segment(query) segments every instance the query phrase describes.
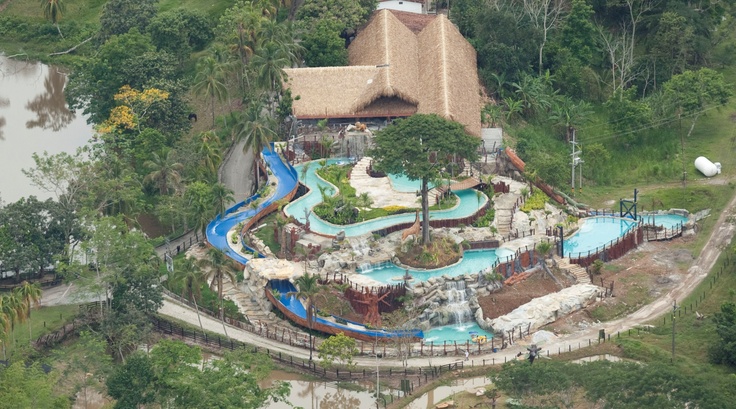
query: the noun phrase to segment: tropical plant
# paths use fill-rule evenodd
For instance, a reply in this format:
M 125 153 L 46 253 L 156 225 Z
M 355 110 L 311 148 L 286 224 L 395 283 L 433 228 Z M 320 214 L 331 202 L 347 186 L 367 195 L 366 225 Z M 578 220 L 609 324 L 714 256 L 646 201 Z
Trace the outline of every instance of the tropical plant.
M 253 151 L 256 161 L 254 162 L 256 179 L 256 189 L 258 189 L 260 182 L 260 165 L 261 161 L 260 154 L 265 149 L 271 150 L 271 142 L 276 135 L 275 128 L 272 118 L 262 113 L 264 108 L 262 99 L 258 99 L 250 104 L 237 118 L 235 126 L 235 137 L 239 140 L 244 137 L 245 141 L 243 149 L 245 154 L 249 150 Z
M 206 282 L 207 276 L 197 265 L 192 258 L 186 257 L 185 258 L 176 260 L 173 271 L 169 278 L 172 284 L 181 286 L 181 296 L 191 300 L 194 304 L 200 326 L 203 332 L 204 330 L 202 324 L 197 302 L 197 299 L 201 298 L 201 286 Z
M 220 215 L 220 217 L 224 217 L 225 211 L 228 204 L 234 201 L 233 191 L 226 186 L 222 183 L 217 183 L 212 186 L 211 191 L 212 197 L 215 207 L 217 211 Z
M 41 0 L 41 6 L 43 10 L 45 18 L 51 21 L 51 23 L 55 25 L 60 36 L 63 37 L 58 24 L 58 20 L 62 17 L 62 15 L 65 11 L 65 6 L 62 0 Z
M 315 316 L 315 296 L 319 293 L 318 282 L 318 276 L 305 272 L 303 275 L 294 280 L 298 290 L 295 294 L 290 294 L 306 301 L 306 317 L 309 330 L 309 343 L 310 355 L 309 360 L 312 361 L 313 357 L 313 350 L 312 329 Z
M 225 86 L 226 74 L 224 66 L 211 56 L 206 56 L 198 61 L 196 67 L 197 74 L 194 79 L 193 91 L 199 95 L 205 95 L 210 98 L 212 121 L 212 127 L 215 128 L 215 101 L 222 101 L 226 99 L 228 94 L 226 84 Z
M 216 281 L 218 290 L 218 297 L 220 301 L 220 316 L 225 334 L 227 335 L 224 319 L 223 296 L 223 283 L 225 278 L 229 279 L 234 285 L 237 281 L 236 274 L 236 267 L 234 262 L 216 248 L 210 248 L 207 252 L 205 258 L 200 260 L 200 265 L 204 271 L 205 275 L 205 280 L 209 282 L 210 289 L 212 288 Z
M 217 170 L 221 162 L 222 158 L 220 147 L 220 140 L 214 132 L 208 131 L 199 134 L 196 141 L 197 142 L 196 149 L 200 159 L 204 171 L 203 174 L 209 175 L 215 178 L 217 174 Z
M 176 151 L 172 149 L 167 149 L 159 153 L 152 153 L 152 159 L 145 162 L 143 166 L 150 170 L 149 174 L 145 176 L 144 181 L 156 184 L 161 195 L 165 195 L 179 187 L 181 182 L 181 172 L 185 166 L 176 160 Z
M 28 329 L 29 327 L 29 342 L 32 342 L 31 312 L 34 307 L 38 307 L 42 294 L 40 287 L 37 283 L 32 284 L 27 281 L 23 281 L 20 287 L 16 288 L 14 291 L 19 300 L 25 305 L 24 311 L 29 322 Z

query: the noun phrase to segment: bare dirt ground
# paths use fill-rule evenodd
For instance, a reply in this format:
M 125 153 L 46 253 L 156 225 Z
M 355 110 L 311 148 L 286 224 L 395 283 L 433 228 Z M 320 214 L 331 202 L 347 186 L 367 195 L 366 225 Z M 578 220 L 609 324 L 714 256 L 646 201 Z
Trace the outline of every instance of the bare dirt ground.
M 511 286 L 504 286 L 501 291 L 483 297 L 479 297 L 478 301 L 484 313 L 484 317 L 493 319 L 506 314 L 535 298 L 543 296 L 547 294 L 556 292 L 562 289 L 557 283 L 544 272 L 539 271 L 520 283 L 515 284 Z M 565 277 L 561 274 L 555 275 L 565 287 L 572 284 L 572 280 Z
M 605 298 L 583 310 L 570 315 L 544 328 L 559 333 L 568 333 L 587 328 L 593 323 L 602 322 L 622 317 L 633 312 L 670 291 L 686 277 L 688 268 L 694 259 L 691 250 L 684 248 L 693 240 L 690 238 L 678 238 L 671 241 L 647 242 L 623 257 L 606 264 L 601 273 L 593 278 L 594 284 L 607 287 L 613 283 L 613 297 Z

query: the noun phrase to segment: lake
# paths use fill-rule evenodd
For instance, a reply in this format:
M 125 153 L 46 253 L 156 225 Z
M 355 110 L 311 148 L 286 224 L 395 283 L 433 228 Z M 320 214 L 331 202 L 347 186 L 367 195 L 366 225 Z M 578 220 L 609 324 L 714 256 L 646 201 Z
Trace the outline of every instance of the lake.
M 35 166 L 31 154 L 46 151 L 50 153 L 68 152 L 73 153 L 79 147 L 85 145 L 94 133 L 92 126 L 87 124 L 85 118 L 68 110 L 63 92 L 67 77 L 59 68 L 35 62 L 10 59 L 0 55 L 0 161 L 2 174 L 0 178 L 0 200 L 5 203 L 15 202 L 22 197 L 34 195 L 41 199 L 50 198 L 51 194 L 32 186 L 21 170 Z

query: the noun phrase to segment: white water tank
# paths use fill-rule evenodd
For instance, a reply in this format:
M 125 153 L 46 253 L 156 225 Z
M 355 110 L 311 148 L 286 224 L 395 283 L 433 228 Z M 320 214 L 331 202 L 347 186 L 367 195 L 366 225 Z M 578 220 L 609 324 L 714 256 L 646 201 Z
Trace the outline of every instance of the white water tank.
M 721 173 L 721 165 L 719 162 L 713 163 L 708 159 L 702 156 L 695 159 L 694 165 L 697 169 L 707 177 L 711 177 Z

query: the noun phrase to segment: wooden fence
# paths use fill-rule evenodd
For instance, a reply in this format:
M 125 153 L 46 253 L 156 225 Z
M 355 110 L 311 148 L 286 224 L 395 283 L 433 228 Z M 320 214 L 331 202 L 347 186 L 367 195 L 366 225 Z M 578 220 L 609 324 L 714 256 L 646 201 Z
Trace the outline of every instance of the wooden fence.
M 617 238 L 616 240 L 595 249 L 591 250 L 586 253 L 579 253 L 576 258 L 570 255 L 570 263 L 579 265 L 582 267 L 587 267 L 593 264 L 594 261 L 600 259 L 605 262 L 619 258 L 642 243 L 644 238 L 643 230 L 639 225 L 622 237 Z
M 40 288 L 48 288 L 57 286 L 62 284 L 62 278 L 56 278 L 52 280 L 41 281 L 23 280 L 24 281 L 28 281 L 34 284 L 38 284 Z M 22 281 L 18 283 L 6 284 L 0 284 L 0 291 L 10 291 L 23 285 Z

